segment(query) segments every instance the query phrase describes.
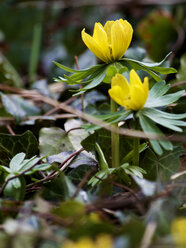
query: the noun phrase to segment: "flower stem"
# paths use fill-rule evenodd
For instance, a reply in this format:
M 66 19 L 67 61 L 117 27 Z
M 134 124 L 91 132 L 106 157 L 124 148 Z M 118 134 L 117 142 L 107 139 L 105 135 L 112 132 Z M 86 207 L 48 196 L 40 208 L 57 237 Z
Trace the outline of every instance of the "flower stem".
M 133 162 L 135 166 L 139 166 L 139 151 L 140 139 L 138 138 L 134 138 L 133 143 L 133 152 L 134 150 L 133 157 Z M 135 130 L 138 130 L 138 120 L 135 119 Z
M 112 157 L 112 168 L 115 168 L 119 166 L 120 165 L 119 156 L 119 134 L 111 131 L 111 141 Z M 112 113 L 117 111 L 117 104 L 111 97 L 111 106 L 110 104 L 111 111 Z M 116 124 L 113 124 L 113 126 L 117 128 L 118 126 L 117 122 Z

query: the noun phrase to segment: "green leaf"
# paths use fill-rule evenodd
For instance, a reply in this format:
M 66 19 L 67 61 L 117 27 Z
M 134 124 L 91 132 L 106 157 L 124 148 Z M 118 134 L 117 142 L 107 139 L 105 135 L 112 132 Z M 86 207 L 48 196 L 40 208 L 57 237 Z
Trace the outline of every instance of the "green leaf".
M 15 103 L 15 104 L 20 106 L 21 107 L 23 111 L 25 111 L 26 116 L 28 116 L 39 115 L 41 112 L 41 110 L 37 107 L 30 101 L 24 99 L 16 95 L 12 95 L 11 98 Z
M 106 72 L 106 74 L 104 79 L 103 82 L 107 83 L 111 83 L 111 80 L 114 75 L 115 77 L 116 72 L 117 74 L 117 70 L 116 66 L 115 66 L 112 64 L 111 64 L 107 67 Z
M 150 89 L 148 97 L 147 102 L 149 98 L 149 100 L 153 100 L 156 99 L 156 98 L 161 96 L 168 92 L 169 88 L 170 90 L 170 85 L 168 84 L 167 86 L 165 81 L 161 81 L 156 83 L 155 83 L 151 89 Z
M 155 133 L 155 134 L 164 136 L 162 132 L 160 130 L 149 118 L 144 116 L 141 114 L 139 114 L 139 116 L 140 124 L 144 132 L 148 135 L 148 133 Z M 154 140 L 150 139 L 150 142 L 155 152 L 160 155 L 163 153 L 161 146 L 165 149 L 168 150 L 172 150 L 173 148 L 171 142 L 163 140 Z
M 165 96 L 160 96 L 156 98 L 151 98 L 149 96 L 146 102 L 145 107 L 157 107 L 166 106 L 175 102 L 183 95 L 185 91 L 184 90 L 180 90 L 182 91 L 179 91 L 175 93 L 164 95 Z
M 63 65 L 55 61 L 51 61 L 60 68 L 64 70 L 65 71 L 73 73 L 78 73 L 87 72 L 87 71 L 91 72 L 95 70 L 96 70 L 102 66 L 104 65 L 96 65 L 89 68 L 88 68 L 81 70 L 76 70 L 69 67 Z
M 26 155 L 25 153 L 19 153 L 15 155 L 10 162 L 9 166 L 12 172 L 15 173 L 13 172 L 18 172 L 20 168 L 20 165 L 23 161 Z
M 147 71 L 157 82 L 160 81 L 161 81 L 161 77 L 159 77 L 156 73 L 166 74 L 175 73 L 177 72 L 177 70 L 173 68 L 161 67 L 162 65 L 171 53 L 167 54 L 164 59 L 158 63 L 151 63 L 143 62 L 128 58 L 124 58 L 120 61 L 125 61 L 129 63 L 134 69 L 141 69 Z
M 11 173 L 11 171 L 9 167 L 5 166 L 1 165 L 3 166 L 0 165 L 0 170 L 5 172 L 9 174 Z
M 94 175 L 88 182 L 88 184 L 92 186 L 93 187 L 100 183 L 101 182 L 100 179 L 104 180 L 105 179 L 106 179 L 108 175 L 112 174 L 115 170 L 114 168 L 107 168 L 109 169 L 101 170 Z
M 9 163 L 9 159 L 13 158 L 15 155 L 21 152 L 25 153 L 27 158 L 34 156 L 38 151 L 38 143 L 36 138 L 31 131 L 28 131 L 21 135 L 15 135 L 1 134 L 0 132 L 0 163 L 6 165 L 10 164 Z
M 123 164 L 117 168 L 109 168 L 103 169 L 98 172 L 89 180 L 88 184 L 91 184 L 92 186 L 93 187 L 102 182 L 101 181 L 100 179 L 105 180 L 108 176 L 109 175 L 114 175 L 114 174 L 118 176 L 118 177 L 121 181 L 126 183 L 130 183 L 130 181 L 129 174 L 130 176 L 132 175 L 137 176 L 141 178 L 143 178 L 143 174 L 146 174 L 146 171 L 143 169 L 137 166 L 132 166 L 127 163 L 125 163 Z
M 61 77 L 59 78 L 63 81 L 61 82 L 65 82 L 69 84 L 67 85 L 75 85 L 79 83 L 82 84 L 82 81 L 78 82 L 74 80 L 70 77 L 66 75 L 64 75 L 64 76 L 66 80 L 62 80 L 64 79 Z M 88 79 L 88 81 L 89 81 L 89 80 Z
M 63 65 L 55 61 L 52 61 L 54 64 L 65 71 L 69 72 L 74 73 L 78 72 L 78 70 L 73 69 L 69 67 Z
M 104 70 L 98 74 L 92 81 L 92 82 L 87 85 L 79 90 L 77 91 L 81 91 L 75 94 L 74 95 L 74 96 L 77 95 L 84 93 L 84 92 L 93 88 L 97 86 L 102 82 L 105 77 L 106 73 L 106 70 Z
M 114 170 L 116 171 L 114 171 L 118 178 L 122 183 L 129 184 L 131 183 L 131 180 L 130 175 L 132 174 L 128 173 L 127 167 L 128 168 L 129 168 L 129 164 L 128 163 L 124 163 L 126 164 L 123 164 L 116 169 Z
M 18 122 L 22 121 L 25 116 L 26 116 L 26 112 L 22 109 L 20 105 L 15 102 L 12 98 L 2 93 L 0 93 L 3 106 L 5 107 L 6 111 L 14 117 L 17 122 Z
M 164 75 L 165 73 L 165 75 L 173 73 L 176 73 L 178 71 L 174 68 L 170 67 L 160 67 L 158 66 L 156 67 L 157 66 L 153 67 L 153 71 L 159 72 L 160 73 Z
M 97 164 L 96 160 L 87 155 L 82 152 L 83 153 L 79 153 L 76 157 L 69 161 L 69 167 L 72 168 L 76 168 L 82 165 L 95 166 L 93 167 L 97 166 Z M 62 152 L 58 154 L 49 156 L 47 159 L 47 161 L 51 164 L 55 162 L 56 163 L 62 163 L 73 154 L 73 151 L 68 151 L 70 152 Z
M 91 167 L 89 165 L 83 164 L 81 165 L 80 165 L 76 168 L 75 168 L 68 173 L 68 176 L 73 183 L 77 185 L 77 184 L 81 182 L 86 173 L 90 170 Z
M 181 132 L 183 130 L 180 128 L 176 126 L 186 126 L 186 122 L 178 120 L 174 120 L 177 119 L 179 119 L 180 115 L 183 119 L 184 118 L 186 117 L 186 114 L 177 115 L 175 114 L 171 114 L 154 109 L 150 108 L 143 108 L 145 109 L 141 110 L 141 113 L 146 116 L 150 119 L 158 124 L 170 129 L 174 130 L 175 131 Z
M 20 173 L 24 172 L 25 170 L 29 170 L 29 168 L 30 168 L 35 164 L 39 162 L 40 158 L 36 158 L 36 156 L 33 157 L 29 159 L 24 160 L 20 165 L 19 172 Z M 28 171 L 27 175 L 29 173 Z
M 55 201 L 58 199 L 58 201 L 63 201 L 67 199 L 69 199 L 70 194 L 69 190 L 70 192 L 69 186 L 67 182 L 66 177 L 62 172 L 56 179 L 51 180 L 51 181 L 44 184 L 44 188 L 43 191 L 44 191 L 42 195 L 46 200 Z
M 72 150 L 80 150 L 78 149 L 82 148 L 81 144 L 80 144 L 82 140 L 86 138 L 89 134 L 89 133 L 82 129 L 73 130 L 70 129 L 81 127 L 81 125 L 83 122 L 81 120 L 69 119 L 65 122 L 64 127 L 66 132 L 67 132 L 67 136 L 69 140 L 70 141 L 73 148 Z M 71 130 L 70 132 L 67 131 Z
M 106 66 L 104 64 L 96 65 L 86 69 L 82 70 L 75 70 L 60 64 L 56 62 L 54 62 L 57 66 L 64 70 L 72 73 L 75 73 L 70 76 L 65 75 L 65 78 L 61 77 L 59 77 L 59 80 L 57 78 L 56 81 L 68 82 L 67 83 L 71 84 L 84 83 L 89 82 L 89 80 L 84 81 L 86 82 L 81 81 L 89 76 L 90 76 L 90 79 L 92 79 L 97 76 L 97 75 L 101 70 L 102 72 L 102 68 Z M 77 82 L 80 81 L 82 82 Z
M 159 156 L 156 155 L 152 150 L 148 149 L 145 153 L 144 157 L 142 158 L 141 163 L 140 165 L 148 172 L 145 177 L 149 180 L 157 180 L 157 176 L 158 178 L 158 179 L 164 182 L 167 182 L 173 174 L 177 172 L 181 162 L 180 157 L 183 153 L 183 149 L 182 145 L 178 146 L 178 145 L 174 147 L 172 151 L 164 151 L 163 155 Z
M 133 158 L 134 150 L 132 150 L 123 158 L 121 163 L 124 164 L 122 163 L 127 163 L 131 161 Z M 144 143 L 139 146 L 139 151 L 140 153 L 147 149 L 148 147 L 146 143 Z
M 96 142 L 98 143 L 102 150 L 106 160 L 109 166 L 111 167 L 111 136 L 110 132 L 104 129 L 99 129 L 101 130 L 97 130 L 92 134 L 90 135 L 85 139 L 81 142 L 81 144 L 85 150 L 89 151 L 90 152 L 95 152 L 95 146 Z M 133 148 L 133 143 L 132 139 L 121 136 L 120 139 L 120 160 L 122 160 L 124 156 L 128 154 Z
M 24 84 L 22 79 L 18 73 L 12 65 L 2 53 L 0 53 L 0 64 L 1 78 L 0 80 L 6 84 L 17 87 L 23 87 Z
M 97 154 L 98 152 L 99 167 L 100 170 L 107 170 L 109 167 L 104 155 L 103 150 L 102 152 L 101 148 L 97 142 L 96 141 L 95 147 Z
M 157 68 L 159 68 L 166 60 L 172 53 L 173 52 L 169 52 L 164 58 L 162 61 L 153 63 L 149 62 L 143 62 L 127 58 L 124 58 L 124 60 L 128 61 L 132 61 L 136 63 L 140 63 L 139 64 L 152 69 Z M 163 68 L 166 69 L 171 69 L 169 68 Z M 175 68 L 174 70 L 176 71 Z
M 169 113 L 156 109 L 152 108 L 154 109 L 150 108 L 145 108 L 144 107 L 143 112 L 150 112 L 154 114 L 155 115 L 163 117 L 169 119 L 174 120 L 178 119 L 182 119 L 186 118 L 186 113 L 182 114 L 177 114 Z
M 125 60 L 130 64 L 133 69 L 138 70 L 143 70 L 150 74 L 157 82 L 161 81 L 162 79 L 159 75 L 152 70 L 151 67 L 149 68 L 145 66 L 140 65 L 140 63 L 137 63 L 130 59 Z
M 127 168 L 126 167 L 125 171 L 128 175 L 135 176 L 140 177 L 138 178 L 143 178 L 143 174 L 146 174 L 146 170 L 145 172 L 142 168 L 135 166 L 131 166 Z
M 2 103 L 7 113 L 11 114 L 15 119 L 18 122 L 22 121 L 24 118 L 24 117 L 32 115 L 36 115 L 40 114 L 40 109 L 36 107 L 30 102 L 21 98 L 18 96 L 14 95 L 8 96 L 0 92 L 1 96 Z
M 106 123 L 105 126 L 120 122 L 120 121 L 125 120 L 131 113 L 132 115 L 132 111 L 130 110 L 126 110 L 128 111 L 120 111 L 103 115 L 94 115 L 93 117 L 100 119 Z M 94 124 L 84 124 L 80 126 L 82 127 L 88 132 L 90 132 L 100 129 L 101 127 Z
M 4 190 L 4 195 L 10 197 L 14 198 L 12 199 L 20 200 L 24 199 L 25 191 L 25 181 L 23 177 L 21 177 L 17 178 L 19 177 L 15 178 L 9 181 L 6 186 Z M 10 174 L 6 179 L 6 181 L 9 177 L 10 178 L 15 175 Z
M 12 184 L 15 189 L 19 189 L 21 187 L 21 183 L 19 179 L 20 178 L 15 178 L 12 180 Z
M 74 149 L 65 131 L 61 129 L 56 127 L 51 127 L 53 128 L 43 128 L 40 130 L 39 137 L 40 151 L 40 155 L 41 157 L 46 156 L 57 154 L 63 151 L 70 151 L 74 150 Z
M 48 163 L 41 163 L 43 164 L 39 164 L 35 166 L 33 167 L 35 168 L 33 168 L 29 171 L 24 174 L 26 175 L 30 175 L 38 171 L 45 171 L 51 168 L 51 165 Z M 36 160 L 35 162 L 37 162 Z
M 81 82 L 83 83 L 87 82 L 85 81 L 86 78 L 89 77 L 88 80 L 87 80 L 88 81 L 93 79 L 99 75 L 99 73 L 100 73 L 105 69 L 107 68 L 107 65 L 103 64 L 99 65 L 98 65 L 91 67 L 84 72 L 79 72 L 75 74 L 73 74 L 69 77 L 71 77 L 71 79 L 78 81 L 78 80 L 85 80 Z

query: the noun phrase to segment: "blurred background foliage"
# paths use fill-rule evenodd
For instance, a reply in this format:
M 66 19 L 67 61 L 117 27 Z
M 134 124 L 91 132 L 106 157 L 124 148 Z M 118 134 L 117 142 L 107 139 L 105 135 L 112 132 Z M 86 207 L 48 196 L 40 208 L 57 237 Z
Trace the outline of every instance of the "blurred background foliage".
M 133 25 L 134 35 L 130 48 L 126 53 L 128 57 L 133 58 L 157 61 L 162 60 L 166 54 L 173 50 L 170 60 L 171 66 L 175 67 L 178 71 L 177 75 L 173 74 L 169 75 L 167 81 L 173 84 L 179 83 L 173 90 L 180 88 L 185 89 L 186 73 L 186 48 L 185 44 L 186 26 L 186 1 L 181 0 L 48 0 L 0 0 L 0 84 L 5 85 L 31 89 L 35 87 L 47 96 L 53 95 L 59 100 L 67 100 L 71 95 L 70 91 L 58 92 L 58 88 L 51 93 L 49 86 L 54 82 L 53 78 L 63 73 L 51 62 L 54 60 L 71 67 L 76 67 L 74 57 L 78 56 L 80 69 L 94 65 L 96 61 L 95 56 L 87 50 L 81 39 L 81 31 L 84 27 L 91 35 L 95 21 L 103 24 L 108 20 L 114 20 L 120 18 L 126 19 Z M 103 212 L 92 212 L 84 203 L 86 199 L 94 202 L 95 192 L 86 194 L 83 190 L 82 195 L 78 196 L 82 203 L 71 200 L 74 190 L 74 185 L 62 174 L 55 180 L 44 185 L 40 193 L 31 200 L 32 192 L 28 192 L 25 202 L 0 199 L 0 221 L 3 225 L 4 231 L 0 231 L 0 248 L 28 248 L 32 247 L 51 248 L 61 248 L 64 237 L 75 241 L 84 236 L 96 237 L 100 232 L 115 236 L 115 248 L 134 248 L 139 246 L 146 232 L 148 237 L 149 225 L 157 230 L 152 247 L 174 247 L 170 231 L 171 223 L 175 216 L 185 216 L 185 201 L 184 178 L 180 179 L 180 187 L 176 188 L 171 196 L 153 200 L 153 204 L 142 205 L 142 214 L 140 206 L 132 206 L 132 210 Z M 65 133 L 59 134 L 58 126 L 63 126 L 64 120 L 51 119 L 13 126 L 16 134 L 26 132 L 21 136 L 15 135 L 8 138 L 5 134 L 1 134 L 0 150 L 1 162 L 8 165 L 7 156 L 11 157 L 21 151 L 22 147 L 32 156 L 38 153 L 38 142 L 32 133 L 27 131 L 29 128 L 40 140 L 40 154 L 47 155 L 52 147 L 60 151 L 51 154 L 62 152 L 67 153 L 72 150 L 70 140 L 65 140 L 66 146 L 58 147 L 64 140 Z M 158 158 L 148 149 L 140 163 L 149 173 L 146 179 L 155 181 L 154 182 L 144 181 L 136 182 L 142 191 L 148 191 L 146 195 L 148 198 L 151 187 L 156 183 L 158 190 L 163 188 L 162 182 L 167 181 L 173 173 L 177 172 L 180 162 L 179 156 L 184 152 L 181 146 L 181 151 L 177 149 Z M 2 105 L 0 109 L 0 115 L 8 117 L 14 116 L 18 124 L 27 114 L 30 116 L 45 113 L 49 110 L 44 104 L 33 105 L 28 101 L 1 93 Z M 88 113 L 106 113 L 108 107 L 106 102 L 97 108 L 95 103 L 106 100 L 104 88 L 102 92 L 92 91 L 85 96 L 85 106 Z M 67 173 L 72 182 L 79 183 L 87 170 L 84 165 L 81 169 L 76 168 Z M 107 137 L 106 135 L 103 144 L 106 156 L 110 156 Z M 183 104 L 178 106 L 176 112 L 182 112 L 185 107 L 185 101 L 181 100 Z M 78 98 L 71 106 L 80 109 L 81 102 Z M 8 132 L 7 128 L 0 126 L 1 132 Z M 49 129 L 41 127 L 56 126 Z M 66 199 L 70 200 L 63 203 L 59 202 Z M 19 109 L 13 108 L 18 103 Z M 158 169 L 160 177 L 156 178 Z M 55 144 L 58 137 L 59 143 Z M 76 140 L 76 136 L 70 139 Z M 103 88 L 109 85 L 104 84 Z M 183 203 L 182 208 L 178 207 Z M 92 242 L 92 246 L 96 244 Z
M 52 60 L 56 60 L 70 66 L 74 65 L 74 56 L 81 56 L 80 67 L 86 67 L 95 63 L 93 57 L 88 53 L 89 56 L 82 56 L 86 49 L 81 39 L 81 29 L 86 28 L 87 32 L 91 33 L 95 22 L 100 22 L 104 24 L 107 20 L 111 20 L 120 18 L 127 19 L 132 25 L 135 31 L 131 47 L 139 46 L 147 49 L 149 58 L 155 61 L 159 61 L 170 51 L 174 52 L 172 56 L 176 56 L 174 63 L 178 69 L 180 62 L 180 57 L 185 53 L 184 47 L 186 21 L 185 16 L 186 9 L 184 1 L 154 1 L 146 0 L 136 1 L 132 0 L 108 1 L 97 1 L 88 0 L 86 1 L 61 0 L 32 1 L 6 0 L 0 2 L 0 51 L 8 60 L 19 73 L 26 86 L 29 82 L 29 78 L 32 82 L 32 73 L 35 66 L 37 69 L 37 80 L 44 77 L 52 81 L 52 78 L 58 74 L 58 69 L 52 64 Z M 2 57 L 0 61 L 1 65 L 5 64 Z M 15 85 L 22 85 L 15 82 L 21 80 L 13 80 Z M 165 2 L 170 4 L 162 4 Z M 1 72 L 4 69 L 0 68 Z

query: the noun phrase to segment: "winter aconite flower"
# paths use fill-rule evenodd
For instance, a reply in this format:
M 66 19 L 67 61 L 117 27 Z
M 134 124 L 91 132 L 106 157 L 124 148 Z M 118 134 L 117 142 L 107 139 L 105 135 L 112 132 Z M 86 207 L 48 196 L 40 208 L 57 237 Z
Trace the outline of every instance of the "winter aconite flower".
M 84 237 L 75 242 L 69 240 L 65 242 L 64 243 L 61 248 L 96 248 L 112 248 L 114 247 L 113 244 L 111 237 L 108 235 L 101 235 L 97 237 L 95 241 L 87 237 Z
M 149 84 L 147 76 L 146 78 L 145 76 L 143 84 L 140 78 L 135 71 L 136 70 L 131 70 L 130 73 L 130 85 L 127 80 L 124 76 L 120 74 L 116 74 L 112 79 L 111 84 L 111 88 L 109 91 L 110 97 L 121 106 L 125 107 L 126 110 L 133 110 L 135 111 L 143 108 L 148 96 L 149 88 Z
M 159 109 L 160 108 L 167 106 L 177 101 L 186 91 L 182 90 L 174 93 L 165 94 L 170 90 L 170 85 L 167 85 L 165 81 L 162 81 L 155 83 L 149 91 L 149 84 L 148 79 L 149 78 L 145 77 L 143 83 L 135 71 L 132 69 L 130 72 L 129 77 L 130 85 L 124 76 L 120 74 L 116 74 L 111 81 L 111 88 L 109 91 L 110 96 L 115 102 L 124 107 L 126 111 L 121 111 L 121 115 L 118 111 L 118 116 L 120 115 L 122 121 L 122 118 L 126 118 L 130 115 L 132 111 L 135 111 L 134 116 L 139 119 L 139 123 L 142 130 L 147 134 L 152 133 L 153 134 L 164 136 L 163 132 L 159 128 L 158 126 L 162 126 L 170 129 L 174 131 L 181 132 L 183 131 L 181 127 L 186 125 L 186 122 L 181 120 L 182 119 L 186 118 L 186 113 L 182 114 L 178 114 L 168 113 Z M 150 142 L 154 150 L 158 155 L 162 155 L 163 149 L 168 150 L 172 150 L 174 145 L 168 140 L 156 140 L 150 139 Z M 108 118 L 106 122 L 109 122 Z M 113 124 L 113 120 L 111 119 L 111 120 Z
M 185 248 L 186 246 L 186 237 L 185 233 L 186 227 L 186 218 L 178 218 L 180 219 L 175 219 L 172 224 L 171 227 L 171 232 L 173 236 L 175 242 L 177 246 L 175 247 L 181 248 Z
M 128 21 L 121 19 L 114 21 L 107 21 L 103 28 L 102 23 L 95 23 L 94 29 L 93 36 L 91 36 L 85 32 L 85 29 L 82 30 L 82 39 L 87 47 L 95 54 L 98 58 L 107 63 L 109 63 L 113 61 L 118 60 L 122 57 L 128 48 L 131 42 L 133 31 L 132 27 Z

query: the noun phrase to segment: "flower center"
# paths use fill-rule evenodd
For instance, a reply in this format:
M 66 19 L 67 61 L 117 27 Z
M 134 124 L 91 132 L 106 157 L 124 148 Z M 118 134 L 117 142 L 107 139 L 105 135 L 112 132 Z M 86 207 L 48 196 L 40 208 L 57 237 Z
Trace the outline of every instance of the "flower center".
M 113 45 L 109 44 L 109 48 L 111 59 L 112 60 L 114 60 L 112 52 L 112 46 Z

